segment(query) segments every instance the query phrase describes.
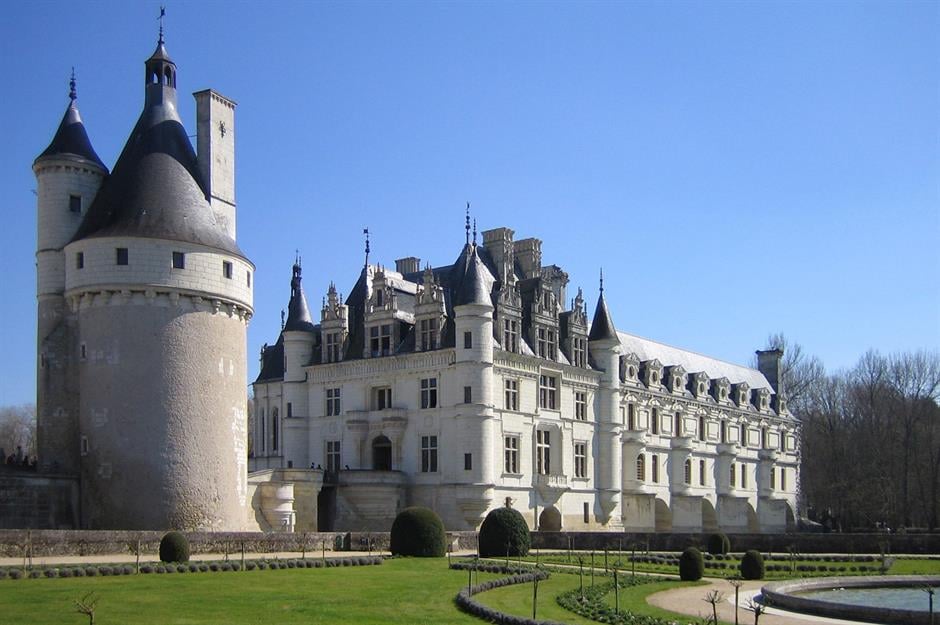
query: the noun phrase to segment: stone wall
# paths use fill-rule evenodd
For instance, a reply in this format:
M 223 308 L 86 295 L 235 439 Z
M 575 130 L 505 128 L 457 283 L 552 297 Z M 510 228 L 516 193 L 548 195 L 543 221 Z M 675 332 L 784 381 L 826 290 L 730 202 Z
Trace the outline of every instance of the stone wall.
M 43 529 L 78 527 L 78 482 L 76 478 L 43 475 L 30 472 L 5 469 L 0 471 L 0 528 L 30 528 Z

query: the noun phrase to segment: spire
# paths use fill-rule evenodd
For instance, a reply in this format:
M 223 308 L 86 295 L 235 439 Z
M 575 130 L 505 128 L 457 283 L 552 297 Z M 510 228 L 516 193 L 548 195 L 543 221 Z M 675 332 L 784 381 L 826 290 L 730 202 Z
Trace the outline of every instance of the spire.
M 66 155 L 72 155 L 94 163 L 107 172 L 107 168 L 98 156 L 91 144 L 83 124 L 77 105 L 77 94 L 75 72 L 73 66 L 69 84 L 69 103 L 58 128 L 49 146 L 37 157 L 37 161 L 45 157 L 52 157 Z
M 469 245 L 470 241 L 470 202 L 467 202 L 466 205 L 465 226 L 465 230 L 466 244 Z
M 286 322 L 284 322 L 283 331 L 313 331 L 314 325 L 307 304 L 304 292 L 302 288 L 302 272 L 299 253 L 295 255 L 295 262 L 292 267 L 291 294 Z
M 457 284 L 452 305 L 457 306 L 471 304 L 492 306 L 491 293 L 495 282 L 495 278 L 479 256 L 477 248 L 467 245 L 453 267 L 459 273 L 451 279 Z
M 600 292 L 589 335 L 589 341 L 608 340 L 610 339 L 617 340 L 617 333 L 604 297 L 603 274 L 601 269 L 600 284 Z
M 164 44 L 164 20 L 166 13 L 166 9 L 165 5 L 161 5 L 160 10 L 160 15 L 158 19 L 160 23 L 159 29 L 159 33 L 158 44 Z
M 476 220 L 474 217 L 473 222 L 473 245 L 476 246 L 477 244 L 477 227 Z
M 370 248 L 369 229 L 364 227 L 363 232 L 365 236 L 365 262 L 364 267 L 368 269 L 369 262 Z

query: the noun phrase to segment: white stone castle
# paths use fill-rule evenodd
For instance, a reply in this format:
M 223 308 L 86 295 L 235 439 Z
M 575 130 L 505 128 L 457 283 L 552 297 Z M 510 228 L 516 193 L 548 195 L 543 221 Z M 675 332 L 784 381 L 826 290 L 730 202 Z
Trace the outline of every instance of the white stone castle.
M 42 473 L 75 477 L 79 485 L 79 526 L 94 529 L 244 529 L 247 521 L 246 324 L 252 313 L 252 264 L 235 243 L 234 103 L 211 90 L 196 92 L 198 156 L 194 151 L 177 111 L 177 68 L 165 50 L 162 31 L 154 54 L 145 62 L 143 111 L 111 173 L 93 150 L 77 108 L 74 78 L 68 107 L 50 145 L 33 164 L 38 183 L 38 387 L 37 391 L 38 449 Z
M 262 349 L 260 375 L 254 384 L 255 420 L 252 477 L 271 492 L 266 519 L 273 526 L 346 530 L 387 530 L 397 511 L 410 504 L 435 509 L 449 529 L 477 529 L 488 511 L 508 504 L 522 512 L 533 529 L 564 530 L 780 532 L 793 529 L 799 471 L 798 424 L 787 411 L 778 351 L 758 352 L 759 369 L 735 365 L 617 331 L 601 290 L 591 324 L 580 288 L 570 303 L 566 292 L 569 276 L 556 265 L 543 265 L 539 239 L 516 240 L 508 227 L 486 231 L 479 246 L 467 218 L 467 240 L 453 265 L 421 268 L 418 257 L 398 259 L 394 270 L 369 263 L 366 242 L 366 262 L 345 301 L 331 282 L 317 324 L 313 322 L 302 287 L 299 261 L 293 268 L 288 314 L 276 343 Z

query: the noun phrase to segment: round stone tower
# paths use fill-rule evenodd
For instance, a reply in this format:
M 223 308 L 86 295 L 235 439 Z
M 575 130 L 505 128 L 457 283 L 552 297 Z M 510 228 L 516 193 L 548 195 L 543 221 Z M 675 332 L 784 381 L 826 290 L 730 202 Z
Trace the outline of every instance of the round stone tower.
M 74 316 L 69 313 L 64 296 L 66 276 L 65 246 L 76 232 L 108 171 L 94 150 L 85 130 L 76 102 L 76 86 L 74 75 L 70 82 L 69 104 L 51 143 L 35 161 L 33 167 L 37 180 L 37 288 L 38 310 L 37 337 L 38 345 L 37 370 L 38 453 L 42 472 L 77 475 L 79 466 L 77 363 Z
M 166 52 L 162 35 L 155 51 L 145 64 L 145 107 L 110 175 L 106 178 L 70 243 L 65 248 L 65 298 L 76 317 L 79 403 L 78 436 L 82 526 L 91 529 L 192 529 L 237 530 L 245 527 L 247 514 L 246 325 L 252 313 L 252 265 L 234 241 L 234 103 L 212 91 L 197 92 L 198 159 L 177 111 L 177 68 Z

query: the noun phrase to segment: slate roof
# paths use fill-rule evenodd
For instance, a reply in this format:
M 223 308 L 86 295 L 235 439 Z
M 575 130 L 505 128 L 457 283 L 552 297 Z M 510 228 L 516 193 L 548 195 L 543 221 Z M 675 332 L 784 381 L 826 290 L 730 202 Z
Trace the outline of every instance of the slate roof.
M 288 307 L 288 314 L 283 331 L 314 331 L 315 327 L 306 300 L 302 286 L 301 269 L 300 264 L 294 263 L 291 285 L 291 296 Z
M 55 134 L 50 144 L 37 158 L 37 162 L 44 158 L 69 154 L 90 161 L 94 163 L 107 171 L 106 167 L 93 148 L 87 134 L 74 98 L 71 98 L 70 103 L 66 110 Z
M 617 333 L 614 325 L 602 291 L 601 292 L 597 304 L 588 337 L 590 341 L 613 339 L 617 339 Z

